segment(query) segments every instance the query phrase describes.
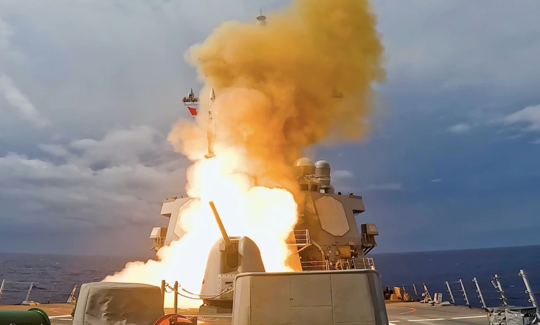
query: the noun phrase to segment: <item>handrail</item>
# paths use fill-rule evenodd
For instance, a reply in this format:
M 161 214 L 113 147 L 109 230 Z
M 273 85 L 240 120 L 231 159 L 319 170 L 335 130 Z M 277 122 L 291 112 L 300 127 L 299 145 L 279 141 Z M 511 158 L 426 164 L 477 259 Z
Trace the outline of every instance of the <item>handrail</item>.
M 324 261 L 301 261 L 302 269 L 305 271 L 312 271 L 329 270 L 329 264 L 328 260 L 324 260 Z
M 294 230 L 293 232 L 295 240 L 295 242 L 294 243 L 290 243 L 289 246 L 307 246 L 311 245 L 311 240 L 308 229 L 304 229 L 306 230 Z

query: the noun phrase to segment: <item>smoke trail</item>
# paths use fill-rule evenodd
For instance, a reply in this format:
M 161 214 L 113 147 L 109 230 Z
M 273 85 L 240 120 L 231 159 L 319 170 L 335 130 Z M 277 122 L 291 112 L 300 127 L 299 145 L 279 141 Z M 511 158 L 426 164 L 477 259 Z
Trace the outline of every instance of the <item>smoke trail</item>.
M 295 0 L 289 9 L 268 15 L 268 26 L 230 22 L 222 24 L 204 43 L 192 47 L 186 57 L 197 69 L 206 86 L 202 93 L 207 95 L 210 87 L 215 87 L 217 96 L 212 108 L 212 114 L 217 127 L 216 154 L 235 147 L 239 157 L 239 170 L 255 177 L 257 185 L 269 187 L 283 187 L 294 193 L 297 185 L 291 173 L 291 163 L 300 156 L 302 149 L 324 139 L 330 139 L 335 142 L 360 140 L 369 130 L 366 118 L 371 111 L 372 83 L 383 81 L 385 72 L 382 66 L 383 47 L 376 29 L 376 20 L 367 0 Z M 200 119 L 196 125 L 182 120 L 170 133 L 169 139 L 179 151 L 194 160 L 200 159 L 206 150 L 206 119 Z M 333 96 L 338 93 L 344 96 L 340 99 Z M 205 111 L 199 115 L 206 118 Z

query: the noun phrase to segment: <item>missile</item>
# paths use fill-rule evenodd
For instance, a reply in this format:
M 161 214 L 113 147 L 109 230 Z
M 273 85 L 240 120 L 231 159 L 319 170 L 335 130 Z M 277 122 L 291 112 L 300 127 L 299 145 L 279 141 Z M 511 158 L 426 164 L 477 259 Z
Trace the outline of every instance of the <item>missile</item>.
M 208 146 L 208 154 L 204 156 L 206 157 L 204 158 L 209 159 L 215 157 L 214 150 L 214 144 L 215 134 L 214 130 L 215 126 L 214 125 L 212 116 L 211 111 L 212 106 L 215 99 L 215 93 L 214 88 L 211 88 L 210 95 L 209 113 L 208 128 L 207 132 Z

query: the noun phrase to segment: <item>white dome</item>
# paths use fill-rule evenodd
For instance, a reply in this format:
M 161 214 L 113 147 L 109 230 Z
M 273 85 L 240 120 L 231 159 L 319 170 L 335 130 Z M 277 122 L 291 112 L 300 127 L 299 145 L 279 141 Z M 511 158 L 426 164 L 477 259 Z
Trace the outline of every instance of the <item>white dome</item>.
M 296 161 L 294 165 L 295 172 L 297 175 L 297 177 L 302 176 L 315 174 L 316 169 L 315 166 L 311 160 L 307 158 L 301 158 L 297 160 Z
M 300 167 L 311 166 L 309 167 L 315 166 L 311 160 L 307 158 L 300 158 L 295 162 L 294 166 L 296 167 Z
M 315 165 L 316 168 L 331 168 L 330 163 L 326 162 L 328 161 L 322 160 L 320 160 L 316 162 Z

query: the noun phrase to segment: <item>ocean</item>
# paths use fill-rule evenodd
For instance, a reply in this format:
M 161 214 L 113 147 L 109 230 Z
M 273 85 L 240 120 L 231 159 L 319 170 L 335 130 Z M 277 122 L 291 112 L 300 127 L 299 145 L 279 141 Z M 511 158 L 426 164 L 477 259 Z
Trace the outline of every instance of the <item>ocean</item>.
M 475 307 L 482 307 L 472 278 L 476 276 L 487 306 L 499 306 L 501 302 L 499 294 L 490 281 L 495 274 L 499 275 L 501 284 L 510 305 L 530 306 L 522 278 L 518 274 L 521 268 L 526 272 L 533 291 L 540 291 L 540 246 L 521 247 L 403 253 L 369 254 L 374 258 L 376 268 L 381 275 L 381 280 L 384 286 L 404 286 L 406 291 L 414 296 L 413 283 L 420 295 L 423 291 L 422 284 L 426 284 L 431 295 L 442 292 L 444 301 L 450 299 L 444 282 L 448 281 L 457 304 L 464 305 L 465 301 L 459 280 L 462 280 L 471 305 Z M 0 253 L 0 280 L 5 279 L 6 283 L 0 299 L 0 304 L 20 304 L 26 297 L 30 282 L 35 282 L 29 299 L 41 303 L 66 302 L 74 286 L 89 282 L 101 281 L 104 277 L 122 269 L 127 262 L 138 259 L 134 257 L 86 256 L 48 255 L 28 254 Z

